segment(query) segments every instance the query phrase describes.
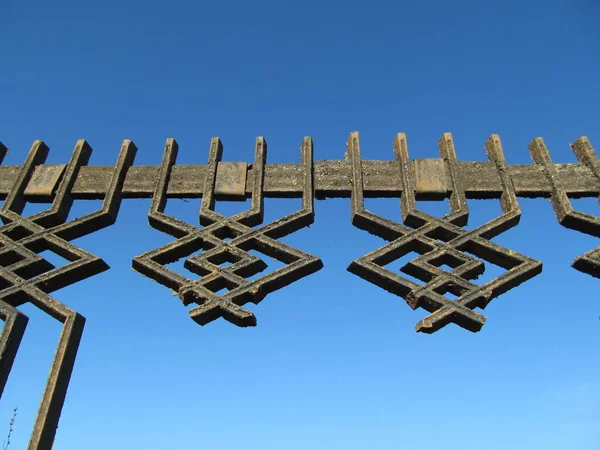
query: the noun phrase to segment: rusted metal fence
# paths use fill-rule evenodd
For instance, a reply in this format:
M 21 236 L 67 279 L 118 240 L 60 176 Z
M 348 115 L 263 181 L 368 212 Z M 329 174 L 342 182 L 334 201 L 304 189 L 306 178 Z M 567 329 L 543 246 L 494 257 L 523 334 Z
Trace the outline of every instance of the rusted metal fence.
M 167 141 L 161 166 L 133 166 L 136 148 L 132 141 L 124 141 L 115 167 L 87 166 L 92 149 L 85 141 L 78 141 L 68 164 L 44 165 L 49 149 L 44 143 L 36 140 L 22 166 L 0 166 L 0 217 L 4 224 L 0 229 L 0 317 L 5 321 L 0 340 L 0 395 L 6 383 L 29 319 L 17 308 L 28 301 L 64 324 L 29 444 L 29 450 L 51 449 L 86 319 L 48 294 L 108 269 L 103 260 L 69 243 L 115 222 L 123 198 L 152 198 L 149 214 L 149 225 L 176 238 L 172 242 L 133 258 L 133 269 L 176 292 L 184 305 L 193 305 L 188 314 L 201 326 L 221 317 L 239 326 L 256 326 L 255 315 L 243 306 L 249 302 L 258 304 L 266 295 L 322 268 L 322 260 L 277 240 L 314 222 L 313 200 L 335 197 L 350 197 L 352 224 L 390 242 L 350 263 L 348 271 L 404 299 L 412 309 L 422 308 L 431 313 L 416 325 L 416 331 L 432 333 L 452 322 L 474 333 L 481 329 L 486 318 L 473 310 L 484 307 L 496 297 L 542 272 L 542 263 L 492 242 L 492 238 L 519 224 L 521 213 L 517 197 L 549 198 L 562 226 L 600 237 L 600 219 L 574 210 L 569 199 L 600 196 L 600 163 L 588 139 L 582 136 L 571 146 L 578 159 L 578 164 L 554 164 L 541 137 L 532 141 L 529 146 L 534 165 L 507 165 L 499 137 L 493 134 L 485 144 L 488 162 L 458 162 L 452 136 L 446 132 L 439 141 L 440 158 L 410 159 L 405 134 L 398 134 L 393 142 L 393 159 L 385 161 L 362 160 L 358 132 L 350 135 L 344 160 L 314 161 L 312 140 L 306 136 L 302 143 L 300 164 L 268 164 L 266 140 L 257 138 L 253 163 L 222 161 L 223 147 L 218 137 L 211 140 L 207 164 L 176 165 L 178 146 L 173 138 Z M 500 199 L 502 215 L 472 230 L 467 230 L 468 199 Z M 197 198 L 202 197 L 198 227 L 164 214 L 168 198 Z M 301 210 L 263 225 L 264 198 L 302 198 Z M 403 223 L 397 223 L 364 209 L 364 198 L 399 197 Z M 214 211 L 215 199 L 251 199 L 251 209 L 228 218 Z M 600 246 L 575 259 L 573 268 L 600 278 Z M 439 218 L 418 210 L 416 199 L 449 200 L 452 213 Z M 69 210 L 76 199 L 103 199 L 99 211 L 68 221 Z M 422 281 L 421 285 L 383 267 L 413 251 L 421 255 L 403 267 L 400 271 Z M 480 286 L 474 282 L 484 271 L 486 261 L 506 269 L 504 273 Z M 267 265 L 250 251 L 256 250 L 286 265 L 253 280 Z M 186 268 L 199 276 L 194 281 L 165 266 L 184 257 Z M 27 202 L 50 203 L 49 209 L 28 217 L 21 216 Z M 56 268 L 39 254 L 49 249 L 69 261 L 65 266 Z M 0 164 L 8 150 L 0 143 Z

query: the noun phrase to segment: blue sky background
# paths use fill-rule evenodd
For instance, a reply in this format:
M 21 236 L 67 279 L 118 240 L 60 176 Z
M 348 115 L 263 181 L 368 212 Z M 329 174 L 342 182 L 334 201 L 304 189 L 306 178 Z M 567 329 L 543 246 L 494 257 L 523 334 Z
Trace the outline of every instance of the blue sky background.
M 88 319 L 56 440 L 56 449 L 230 449 L 293 450 L 299 449 L 393 450 L 413 447 L 449 450 L 583 450 L 600 448 L 599 281 L 568 267 L 574 258 L 599 244 L 597 239 L 559 227 L 548 200 L 521 200 L 522 224 L 494 241 L 544 262 L 544 273 L 492 302 L 486 310 L 488 321 L 478 335 L 451 325 L 432 336 L 414 333 L 414 324 L 427 314 L 344 270 L 354 259 L 382 245 L 383 241 L 351 226 L 348 198 L 316 203 L 316 224 L 283 240 L 324 260 L 325 269 L 267 297 L 255 308 L 259 326 L 243 330 L 221 320 L 200 328 L 169 290 L 131 271 L 131 258 L 172 239 L 147 226 L 148 200 L 125 200 L 117 224 L 74 243 L 106 260 L 112 269 L 54 294 Z M 226 160 L 252 161 L 255 136 L 266 136 L 270 162 L 297 162 L 302 136 L 313 136 L 316 159 L 342 159 L 349 132 L 359 130 L 365 159 L 392 159 L 392 137 L 406 131 L 412 158 L 437 157 L 437 141 L 443 132 L 452 131 L 460 160 L 486 160 L 483 146 L 489 134 L 500 133 L 509 164 L 530 163 L 527 145 L 534 138 L 543 135 L 556 163 L 577 161 L 567 145 L 584 134 L 600 149 L 600 6 L 592 0 L 408 2 L 375 1 L 221 2 L 106 0 L 102 2 L 0 0 L 0 140 L 11 149 L 5 164 L 21 164 L 33 140 L 42 138 L 51 148 L 49 163 L 66 163 L 77 139 L 86 138 L 95 150 L 90 164 L 113 165 L 123 139 L 132 139 L 139 148 L 136 164 L 159 164 L 165 139 L 174 136 L 180 144 L 179 163 L 206 163 L 211 136 L 222 137 Z M 8 425 L 13 406 L 19 407 L 11 448 L 25 449 L 61 326 L 28 304 L 29 326 L 0 406 L 0 431 Z M 500 213 L 498 201 L 472 201 L 471 227 Z M 167 212 L 195 222 L 200 200 L 170 200 Z M 267 221 L 298 209 L 300 200 L 267 200 Z M 371 210 L 399 220 L 398 199 L 367 200 Z M 599 212 L 595 198 L 574 202 L 585 212 Z M 77 202 L 72 217 L 98 207 L 98 202 Z M 247 205 L 218 203 L 218 212 L 239 211 Z M 448 204 L 424 204 L 425 210 L 442 214 Z M 481 278 L 484 282 L 500 272 L 492 268 Z

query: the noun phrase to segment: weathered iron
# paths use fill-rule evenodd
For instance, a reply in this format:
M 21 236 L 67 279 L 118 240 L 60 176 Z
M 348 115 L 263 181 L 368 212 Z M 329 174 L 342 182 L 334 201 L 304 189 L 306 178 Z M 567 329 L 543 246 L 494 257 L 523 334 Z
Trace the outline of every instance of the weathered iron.
M 257 138 L 252 183 L 252 204 L 249 210 L 228 218 L 214 211 L 216 188 L 218 185 L 222 195 L 238 195 L 240 183 L 246 180 L 246 173 L 236 166 L 221 166 L 231 168 L 220 171 L 222 152 L 222 144 L 218 138 L 214 138 L 211 143 L 209 162 L 205 171 L 203 195 L 200 211 L 200 222 L 205 228 L 199 228 L 164 214 L 167 186 L 178 149 L 177 143 L 173 140 L 168 140 L 149 215 L 150 223 L 154 228 L 179 238 L 173 242 L 135 258 L 132 265 L 135 270 L 176 291 L 185 305 L 194 303 L 198 305 L 190 310 L 190 316 L 197 322 L 202 325 L 221 317 L 239 326 L 256 326 L 256 319 L 253 313 L 241 307 L 248 302 L 259 303 L 266 294 L 289 284 L 322 268 L 320 259 L 283 244 L 276 239 L 311 224 L 314 220 L 313 203 L 313 145 L 310 138 L 305 138 L 302 147 L 302 210 L 253 230 L 252 226 L 262 224 L 264 201 L 263 188 L 267 149 L 265 139 Z M 286 263 L 283 267 L 252 281 L 245 279 L 263 271 L 268 265 L 246 251 L 253 249 Z M 199 280 L 193 281 L 164 266 L 201 249 L 206 251 L 185 260 L 185 267 L 200 276 Z M 228 292 L 219 297 L 214 293 L 226 287 Z M 234 263 L 227 267 L 219 266 L 225 262 Z M 218 174 L 223 175 L 222 181 L 218 181 Z M 223 238 L 231 238 L 227 243 Z
M 3 390 L 28 321 L 27 317 L 16 309 L 20 305 L 30 302 L 63 324 L 57 348 L 29 444 L 29 449 L 49 449 L 52 445 L 74 364 L 85 321 L 81 315 L 47 294 L 108 269 L 103 260 L 69 243 L 73 239 L 86 235 L 112 224 L 116 219 L 121 201 L 121 191 L 126 172 L 133 162 L 137 150 L 131 141 L 124 141 L 116 166 L 112 170 L 103 196 L 104 201 L 101 209 L 74 220 L 66 221 L 74 200 L 71 191 L 81 167 L 87 163 L 91 154 L 91 147 L 83 140 L 77 143 L 70 162 L 60 170 L 61 176 L 56 178 L 56 165 L 47 172 L 39 169 L 47 157 L 48 147 L 38 140 L 34 143 L 24 164 L 18 168 L 11 188 L 0 210 L 0 217 L 4 224 L 0 229 L 0 314 L 5 322 L 0 341 L 0 395 Z M 26 217 L 21 215 L 27 200 L 25 194 L 28 189 L 35 194 L 53 192 L 53 202 L 48 210 Z M 57 268 L 38 254 L 49 249 L 69 261 L 65 266 Z M 47 177 L 40 174 L 54 174 Z
M 4 224 L 0 229 L 0 316 L 5 323 L 0 336 L 0 395 L 4 388 L 29 319 L 17 308 L 28 301 L 64 324 L 28 448 L 34 450 L 51 449 L 85 321 L 83 317 L 47 294 L 108 269 L 103 261 L 68 242 L 114 223 L 123 198 L 152 198 L 149 214 L 150 226 L 174 237 L 174 241 L 132 259 L 134 270 L 175 291 L 193 319 L 202 326 L 220 317 L 240 326 L 256 326 L 256 317 L 243 305 L 262 302 L 266 295 L 322 268 L 321 260 L 277 240 L 314 222 L 314 200 L 335 197 L 351 198 L 351 222 L 357 227 L 386 239 L 389 243 L 353 261 L 347 270 L 404 299 L 412 309 L 423 308 L 431 314 L 417 324 L 416 331 L 432 333 L 452 322 L 472 332 L 480 330 L 486 318 L 473 310 L 487 306 L 491 300 L 542 272 L 542 263 L 491 242 L 494 237 L 518 224 L 521 214 L 517 197 L 549 198 L 561 225 L 600 238 L 600 218 L 573 210 L 570 198 L 600 196 L 600 162 L 587 138 L 581 137 L 572 145 L 578 164 L 554 164 L 541 137 L 530 142 L 533 165 L 507 165 L 499 136 L 493 134 L 486 143 L 487 162 L 458 162 L 452 136 L 446 132 L 439 141 L 440 158 L 410 159 L 405 134 L 397 135 L 393 143 L 394 159 L 387 161 L 362 160 L 358 133 L 351 133 L 345 159 L 313 162 L 313 142 L 307 137 L 303 139 L 300 164 L 267 164 L 267 146 L 263 137 L 256 140 L 253 164 L 222 161 L 223 147 L 218 137 L 211 140 L 208 164 L 175 165 L 179 145 L 172 139 L 168 139 L 160 166 L 132 166 L 137 147 L 130 141 L 124 141 L 115 167 L 87 166 L 92 148 L 84 141 L 78 141 L 69 164 L 44 164 L 49 147 L 36 140 L 22 166 L 0 166 L 0 217 Z M 472 230 L 467 230 L 468 199 L 499 199 L 503 210 L 500 216 Z M 199 226 L 184 222 L 164 213 L 168 198 L 201 198 Z M 263 225 L 264 198 L 302 198 L 301 210 Z M 399 197 L 403 223 L 398 223 L 365 210 L 364 198 Z M 574 259 L 573 268 L 600 278 L 600 247 Z M 102 209 L 74 220 L 68 220 L 69 211 L 75 199 L 103 199 Z M 239 200 L 251 198 L 250 210 L 227 217 L 214 211 L 216 199 Z M 449 200 L 451 213 L 439 218 L 418 210 L 416 200 Z M 383 267 L 411 252 L 420 253 L 400 271 L 419 280 L 423 285 Z M 507 272 L 479 286 L 473 281 L 484 272 L 486 261 L 504 268 Z M 251 280 L 268 266 L 250 251 L 260 252 L 286 264 L 282 267 Z M 27 202 L 51 203 L 49 210 L 26 217 L 21 216 Z M 166 265 L 186 257 L 184 266 L 200 278 L 192 280 L 170 269 Z M 50 249 L 70 262 L 57 269 L 39 254 Z M 8 150 L 0 143 L 0 164 Z
M 352 220 L 354 225 L 392 242 L 353 262 L 347 270 L 377 285 L 404 298 L 413 309 L 421 307 L 432 313 L 417 324 L 416 330 L 431 334 L 452 321 L 473 332 L 479 331 L 485 322 L 485 317 L 472 310 L 476 307 L 484 308 L 492 299 L 541 272 L 542 263 L 492 243 L 489 239 L 517 225 L 521 214 L 512 180 L 508 171 L 499 138 L 496 134 L 487 141 L 486 148 L 489 159 L 495 164 L 503 191 L 500 198 L 503 215 L 469 232 L 462 227 L 468 222 L 468 208 L 465 194 L 457 168 L 456 154 L 451 134 L 445 134 L 440 141 L 441 163 L 445 164 L 451 185 L 450 201 L 451 213 L 440 219 L 420 211 L 416 208 L 414 172 L 409 158 L 405 134 L 399 134 L 394 143 L 394 150 L 403 188 L 401 200 L 402 215 L 405 225 L 397 224 L 364 209 L 363 182 L 358 133 L 352 133 L 348 144 L 349 154 L 353 167 Z M 427 283 L 420 285 L 383 267 L 383 266 L 411 252 L 417 252 L 421 255 L 400 270 Z M 481 275 L 486 268 L 483 262 L 470 256 L 465 251 L 504 268 L 508 271 L 479 287 L 470 281 Z M 422 183 L 427 186 L 440 184 L 441 175 Z M 459 297 L 454 301 L 444 296 L 448 291 Z M 445 264 L 453 268 L 450 273 L 439 267 Z M 441 167 L 429 174 L 443 174 Z

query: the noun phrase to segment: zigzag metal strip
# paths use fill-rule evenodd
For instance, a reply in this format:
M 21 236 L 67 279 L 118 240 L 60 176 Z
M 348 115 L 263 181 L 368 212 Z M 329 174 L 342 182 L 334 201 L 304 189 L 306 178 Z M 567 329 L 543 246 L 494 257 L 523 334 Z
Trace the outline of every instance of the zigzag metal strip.
M 358 133 L 351 133 L 348 148 L 353 170 L 352 219 L 354 225 L 392 242 L 354 261 L 349 267 L 349 271 L 405 299 L 413 309 L 420 307 L 432 313 L 417 324 L 416 331 L 432 333 L 452 322 L 473 332 L 479 331 L 485 322 L 485 317 L 474 311 L 475 306 L 484 309 L 492 299 L 541 272 L 542 263 L 492 243 L 489 239 L 515 226 L 520 219 L 520 211 L 511 178 L 508 172 L 499 137 L 495 134 L 487 141 L 486 148 L 489 158 L 496 166 L 503 189 L 501 200 L 503 215 L 471 231 L 460 228 L 468 221 L 468 210 L 465 193 L 457 173 L 457 163 L 452 136 L 447 132 L 440 141 L 439 146 L 452 187 L 450 199 L 451 213 L 440 219 L 417 210 L 416 204 L 414 178 L 405 135 L 399 133 L 394 142 L 394 150 L 402 185 L 401 207 L 404 226 L 367 211 L 364 206 L 362 171 Z M 400 270 L 423 281 L 426 285 L 419 285 L 406 278 L 387 270 L 383 266 L 415 250 L 422 255 Z M 469 253 L 507 269 L 506 273 L 480 286 L 469 282 L 483 273 L 485 264 L 464 252 Z M 454 302 L 443 295 L 448 291 L 459 297 Z M 450 273 L 440 268 L 444 263 L 454 268 Z
M 2 393 L 28 320 L 16 307 L 25 303 L 30 302 L 63 324 L 56 352 L 28 446 L 29 450 L 51 449 L 53 443 L 62 408 L 66 395 L 85 321 L 81 315 L 49 296 L 49 293 L 106 270 L 108 266 L 99 258 L 69 243 L 73 239 L 91 233 L 114 223 L 120 206 L 122 185 L 128 168 L 132 165 L 137 150 L 129 140 L 124 142 L 101 209 L 66 223 L 73 201 L 70 191 L 81 167 L 87 164 L 92 150 L 86 142 L 82 140 L 77 143 L 70 161 L 65 169 L 50 209 L 27 217 L 20 216 L 26 204 L 24 193 L 36 167 L 44 162 L 49 151 L 47 146 L 39 140 L 34 143 L 25 162 L 20 169 L 17 180 L 0 210 L 0 217 L 5 224 L 0 229 L 0 316 L 5 321 L 0 340 L 0 395 Z M 57 268 L 37 254 L 45 250 L 51 250 L 70 261 L 65 266 Z
M 257 138 L 253 171 L 251 209 L 228 218 L 214 211 L 217 170 L 222 157 L 222 142 L 217 138 L 212 138 L 200 212 L 200 222 L 205 228 L 197 227 L 164 214 L 167 187 L 178 150 L 177 143 L 170 138 L 167 142 L 149 214 L 149 223 L 153 227 L 179 239 L 133 259 L 133 269 L 176 291 L 185 305 L 196 304 L 188 313 L 201 326 L 221 317 L 239 326 L 256 326 L 256 319 L 253 313 L 242 306 L 249 302 L 257 304 L 268 294 L 320 269 L 323 265 L 320 259 L 279 242 L 276 240 L 314 222 L 313 195 L 313 147 L 311 138 L 305 138 L 301 150 L 304 175 L 304 183 L 301 210 L 256 229 L 251 228 L 263 222 L 264 195 L 263 188 L 267 146 L 264 138 Z M 248 253 L 249 250 L 257 250 L 283 262 L 287 265 L 251 281 L 246 279 L 266 269 L 266 264 L 256 257 Z M 205 250 L 201 254 L 188 258 L 185 262 L 185 267 L 202 278 L 192 280 L 164 266 L 200 250 Z M 224 287 L 230 290 L 221 296 L 215 293 Z M 219 267 L 225 260 L 234 263 L 228 267 Z

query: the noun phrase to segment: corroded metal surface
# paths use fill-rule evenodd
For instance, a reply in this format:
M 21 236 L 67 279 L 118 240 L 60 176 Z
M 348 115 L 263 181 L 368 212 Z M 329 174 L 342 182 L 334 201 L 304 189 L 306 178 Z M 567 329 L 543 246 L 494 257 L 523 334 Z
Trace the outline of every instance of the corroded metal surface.
M 247 163 L 225 162 L 219 162 L 217 166 L 215 186 L 214 187 L 214 192 L 215 198 L 224 198 L 229 199 L 233 198 L 244 199 L 246 192 L 248 165 Z
M 51 199 L 57 188 L 66 168 L 66 165 L 48 165 L 44 166 L 40 165 L 36 166 L 24 192 L 24 197 L 31 201 L 37 198 L 43 199 Z
M 430 158 L 428 159 L 419 159 L 413 160 L 413 173 L 415 178 L 414 187 L 414 191 L 432 197 L 438 193 L 438 198 L 445 199 L 448 192 L 448 184 L 446 178 L 446 167 L 442 158 Z
M 600 218 L 593 215 L 576 211 L 572 206 L 556 168 L 552 161 L 543 139 L 537 138 L 530 143 L 530 151 L 534 162 L 540 166 L 551 185 L 551 202 L 556 215 L 559 221 L 564 227 L 579 231 L 600 238 Z M 596 179 L 600 182 L 600 162 L 587 137 L 580 137 L 571 147 L 582 165 L 586 166 Z M 576 258 L 572 265 L 576 269 L 600 279 L 600 246 L 596 248 Z
M 417 210 L 414 192 L 414 174 L 410 162 L 405 134 L 399 134 L 394 142 L 394 151 L 403 186 L 401 208 L 404 226 L 365 210 L 364 203 L 362 172 L 358 132 L 350 136 L 348 147 L 353 169 L 352 221 L 358 227 L 390 241 L 390 243 L 354 261 L 347 270 L 383 288 L 404 298 L 413 309 L 422 308 L 432 313 L 417 324 L 416 330 L 431 334 L 451 322 L 471 331 L 480 331 L 486 318 L 472 309 L 478 307 L 483 309 L 492 299 L 541 272 L 542 263 L 492 243 L 489 239 L 516 225 L 521 214 L 510 175 L 506 169 L 506 164 L 499 138 L 493 135 L 485 145 L 489 159 L 496 165 L 503 191 L 501 202 L 503 215 L 471 231 L 462 228 L 468 222 L 468 209 L 466 198 L 457 167 L 453 141 L 449 132 L 440 139 L 440 152 L 445 163 L 452 187 L 450 199 L 451 213 L 440 219 Z M 421 255 L 400 270 L 427 283 L 420 285 L 387 269 L 383 266 L 411 252 L 416 252 Z M 506 269 L 506 273 L 480 286 L 471 281 L 483 273 L 486 267 L 481 259 L 491 262 Z M 448 292 L 457 296 L 456 301 L 444 296 Z M 451 271 L 442 270 L 443 264 L 452 267 Z
M 25 162 L 19 169 L 17 178 L 0 211 L 0 217 L 4 224 L 0 229 L 0 315 L 5 322 L 0 339 L 0 394 L 2 393 L 27 323 L 27 317 L 18 311 L 17 306 L 30 302 L 63 324 L 58 344 L 46 386 L 35 422 L 28 448 L 32 450 L 51 449 L 67 390 L 84 325 L 85 318 L 47 294 L 108 269 L 107 265 L 99 258 L 69 243 L 73 239 L 93 232 L 114 222 L 120 205 L 122 184 L 127 170 L 133 161 L 137 148 L 129 141 L 125 141 L 110 180 L 101 210 L 67 222 L 67 217 L 73 202 L 70 192 L 80 169 L 87 163 L 92 150 L 85 141 L 78 141 L 69 164 L 65 166 L 51 206 L 48 210 L 26 217 L 21 216 L 26 202 L 24 194 L 32 178 L 36 178 L 36 167 L 43 163 L 48 153 L 48 148 L 38 140 L 33 146 Z M 48 249 L 70 261 L 65 266 L 57 268 L 38 254 Z M 45 187 L 45 183 L 35 181 L 36 185 Z
M 178 147 L 174 140 L 168 140 L 166 146 L 149 216 L 151 226 L 179 239 L 133 259 L 133 269 L 176 291 L 185 305 L 196 304 L 189 313 L 196 322 L 202 325 L 221 317 L 239 326 L 253 326 L 257 324 L 254 314 L 241 306 L 249 302 L 257 304 L 268 294 L 320 269 L 323 265 L 320 259 L 284 244 L 277 239 L 311 224 L 314 220 L 313 201 L 313 145 L 310 138 L 305 138 L 302 147 L 303 174 L 301 186 L 303 190 L 301 210 L 269 224 L 253 228 L 263 222 L 264 194 L 264 169 L 266 164 L 267 146 L 264 138 L 258 138 L 256 142 L 253 179 L 251 189 L 251 209 L 228 218 L 214 211 L 218 169 L 223 152 L 221 141 L 215 137 L 211 143 L 200 212 L 200 222 L 204 227 L 200 228 L 164 214 L 167 187 L 176 158 Z M 247 251 L 256 250 L 283 262 L 285 266 L 251 281 L 246 279 L 265 270 L 268 265 Z M 205 251 L 186 260 L 185 267 L 200 276 L 200 280 L 192 280 L 164 266 L 200 250 Z M 225 294 L 217 295 L 218 291 L 224 288 L 229 289 Z M 236 186 L 234 182 L 226 182 L 221 185 Z M 225 262 L 233 263 L 225 268 L 220 266 Z
M 572 145 L 578 164 L 554 164 L 541 137 L 529 144 L 534 165 L 507 165 L 498 135 L 492 135 L 485 144 L 488 162 L 458 162 L 452 136 L 446 132 L 439 141 L 440 158 L 409 159 L 406 136 L 400 133 L 393 142 L 394 158 L 386 161 L 362 160 L 358 133 L 351 133 L 344 159 L 313 162 L 313 143 L 309 137 L 303 139 L 300 164 L 267 164 L 266 140 L 257 138 L 253 163 L 222 161 L 223 147 L 219 138 L 212 139 L 207 164 L 176 165 L 177 142 L 168 139 L 160 166 L 132 166 L 137 147 L 125 140 L 115 166 L 87 166 L 91 150 L 85 141 L 78 141 L 69 164 L 44 164 L 49 148 L 37 140 L 22 166 L 0 166 L 0 216 L 4 225 L 0 227 L 0 318 L 5 322 L 0 337 L 0 395 L 4 388 L 29 319 L 17 308 L 28 301 L 64 324 L 29 446 L 30 450 L 51 448 L 85 321 L 83 317 L 48 294 L 109 268 L 102 260 L 69 243 L 115 222 L 122 198 L 152 198 L 149 225 L 174 237 L 174 241 L 133 258 L 133 269 L 175 291 L 193 319 L 202 326 L 220 317 L 240 326 L 256 326 L 256 317 L 244 305 L 261 302 L 266 295 L 322 268 L 322 260 L 277 240 L 314 222 L 313 200 L 334 197 L 350 198 L 352 224 L 390 242 L 352 262 L 347 270 L 403 298 L 412 309 L 422 308 L 430 313 L 416 325 L 417 331 L 432 333 L 452 322 L 472 332 L 480 330 L 486 318 L 473 309 L 486 307 L 491 300 L 541 272 L 542 263 L 492 242 L 493 237 L 517 225 L 521 215 L 517 197 L 549 198 L 562 226 L 600 237 L 600 218 L 573 210 L 571 198 L 600 196 L 600 163 L 587 137 L 580 138 Z M 468 231 L 468 198 L 499 199 L 503 212 L 499 217 Z M 200 198 L 199 227 L 164 214 L 168 198 Z M 302 198 L 301 210 L 262 226 L 265 197 Z M 371 197 L 399 197 L 403 223 L 392 222 L 365 209 L 364 199 Z M 600 246 L 575 259 L 572 267 L 600 278 Z M 214 211 L 216 199 L 241 200 L 251 198 L 251 209 L 228 218 Z M 100 211 L 69 221 L 69 211 L 75 199 L 104 199 Z M 452 213 L 440 218 L 418 211 L 416 200 L 439 200 L 449 198 Z M 400 270 L 422 282 L 418 283 L 389 270 L 384 266 L 411 252 L 420 254 Z M 474 283 L 485 270 L 487 262 L 504 268 L 506 272 L 484 284 Z M 27 202 L 52 203 L 49 209 L 26 218 L 21 215 Z M 57 269 L 39 254 L 48 249 L 70 261 Z M 199 277 L 192 280 L 166 266 L 185 257 L 185 267 Z M 285 265 L 269 273 L 260 253 L 279 260 Z M 0 164 L 8 149 L 0 143 Z
M 489 162 L 469 162 L 459 161 L 456 166 L 468 199 L 493 199 L 502 196 L 502 189 L 495 165 Z M 315 199 L 336 198 L 350 198 L 352 186 L 347 182 L 351 177 L 351 167 L 349 162 L 344 160 L 324 160 L 313 163 Z M 402 189 L 396 164 L 392 161 L 362 160 L 365 198 L 386 197 L 400 197 Z M 263 193 L 266 198 L 300 198 L 302 194 L 302 164 L 268 164 L 265 168 Z M 588 166 L 580 164 L 556 164 L 557 179 L 569 197 L 592 197 L 600 194 L 600 186 L 597 179 Z M 168 198 L 200 198 L 203 192 L 206 164 L 173 166 L 166 194 Z M 517 197 L 540 198 L 550 198 L 553 185 L 536 165 L 508 165 Z M 101 199 L 105 193 L 111 176 L 112 167 L 102 166 L 83 166 L 71 192 L 74 199 Z M 160 166 L 133 166 L 128 170 L 122 192 L 123 198 L 152 198 Z M 16 178 L 18 166 L 0 166 L 0 199 L 5 198 Z M 416 190 L 417 200 L 432 198 L 427 192 Z M 252 193 L 249 184 L 245 192 L 248 199 Z M 249 166 L 248 179 L 252 178 L 254 169 Z M 43 166 L 42 171 L 50 170 Z M 447 198 L 449 188 L 446 184 Z

